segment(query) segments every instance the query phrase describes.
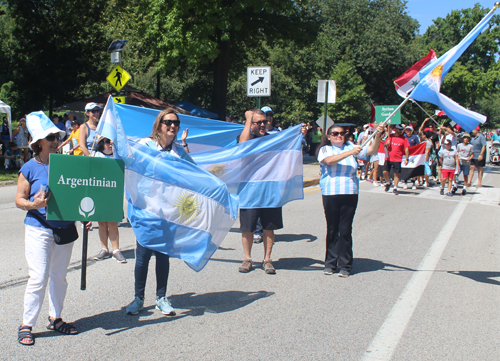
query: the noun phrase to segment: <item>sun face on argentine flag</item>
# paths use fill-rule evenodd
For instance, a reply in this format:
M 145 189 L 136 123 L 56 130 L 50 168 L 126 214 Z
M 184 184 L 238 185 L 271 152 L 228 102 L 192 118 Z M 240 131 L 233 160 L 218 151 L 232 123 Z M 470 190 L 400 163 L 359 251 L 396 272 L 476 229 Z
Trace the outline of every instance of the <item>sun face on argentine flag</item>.
M 198 216 L 201 210 L 200 208 L 200 204 L 195 194 L 187 191 L 183 191 L 178 197 L 175 204 L 175 213 L 182 223 L 188 223 L 195 220 Z
M 437 66 L 426 76 L 428 82 L 431 86 L 435 84 L 439 87 L 440 87 L 442 80 L 442 76 L 443 68 L 444 68 L 443 64 L 441 64 Z

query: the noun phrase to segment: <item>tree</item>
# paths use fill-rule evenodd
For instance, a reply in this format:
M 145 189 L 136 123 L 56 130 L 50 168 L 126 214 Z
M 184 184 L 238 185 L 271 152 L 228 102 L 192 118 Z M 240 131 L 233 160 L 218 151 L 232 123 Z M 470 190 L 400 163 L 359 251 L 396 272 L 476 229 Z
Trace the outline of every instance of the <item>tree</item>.
M 212 102 L 212 110 L 218 114 L 220 119 L 224 119 L 226 108 L 226 94 L 228 86 L 228 76 L 231 66 L 232 60 L 245 54 L 235 52 L 238 44 L 244 42 L 258 51 L 259 41 L 264 40 L 267 35 L 268 39 L 301 37 L 300 30 L 307 30 L 305 19 L 300 16 L 303 12 L 305 1 L 295 0 L 215 0 L 210 2 L 197 0 L 152 0 L 144 2 L 144 38 L 151 43 L 159 60 L 158 65 L 161 69 L 170 70 L 175 68 L 184 57 L 190 65 L 211 64 L 213 80 Z
M 73 99 L 83 93 L 87 87 L 102 81 L 106 75 L 106 70 L 103 65 L 107 44 L 102 30 L 97 24 L 105 8 L 106 0 L 68 0 L 64 1 L 52 0 L 8 0 L 7 14 L 14 24 L 13 34 L 18 44 L 12 56 L 14 86 L 18 94 L 18 101 L 23 113 L 48 108 L 51 112 L 53 106 Z

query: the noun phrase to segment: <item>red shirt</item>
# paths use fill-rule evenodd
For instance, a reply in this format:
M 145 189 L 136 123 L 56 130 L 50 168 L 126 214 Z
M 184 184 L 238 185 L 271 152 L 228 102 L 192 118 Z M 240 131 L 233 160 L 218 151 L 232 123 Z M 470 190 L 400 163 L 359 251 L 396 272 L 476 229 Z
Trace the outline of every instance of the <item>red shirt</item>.
M 402 162 L 402 158 L 405 153 L 405 148 L 410 147 L 409 143 L 406 137 L 402 135 L 400 136 L 391 135 L 389 138 L 389 144 L 387 148 L 388 152 L 388 160 L 392 162 Z

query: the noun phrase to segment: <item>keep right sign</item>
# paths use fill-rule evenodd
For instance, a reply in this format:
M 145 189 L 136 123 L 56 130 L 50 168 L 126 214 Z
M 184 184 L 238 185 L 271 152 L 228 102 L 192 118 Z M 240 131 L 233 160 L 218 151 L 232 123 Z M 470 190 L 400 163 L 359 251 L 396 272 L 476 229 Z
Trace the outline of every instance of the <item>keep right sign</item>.
M 271 67 L 247 67 L 247 97 L 269 97 L 271 94 Z

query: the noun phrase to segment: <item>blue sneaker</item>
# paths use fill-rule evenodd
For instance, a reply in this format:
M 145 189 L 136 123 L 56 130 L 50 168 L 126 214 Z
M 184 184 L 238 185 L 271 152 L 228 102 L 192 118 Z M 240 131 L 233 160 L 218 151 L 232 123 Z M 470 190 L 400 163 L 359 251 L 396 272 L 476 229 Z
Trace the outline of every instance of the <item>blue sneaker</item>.
M 156 300 L 156 309 L 160 310 L 164 315 L 175 316 L 176 314 L 174 309 L 166 297 L 162 297 Z
M 126 308 L 126 313 L 131 315 L 135 315 L 138 314 L 141 309 L 143 309 L 144 301 L 138 297 L 135 297 L 134 301 L 129 305 Z

